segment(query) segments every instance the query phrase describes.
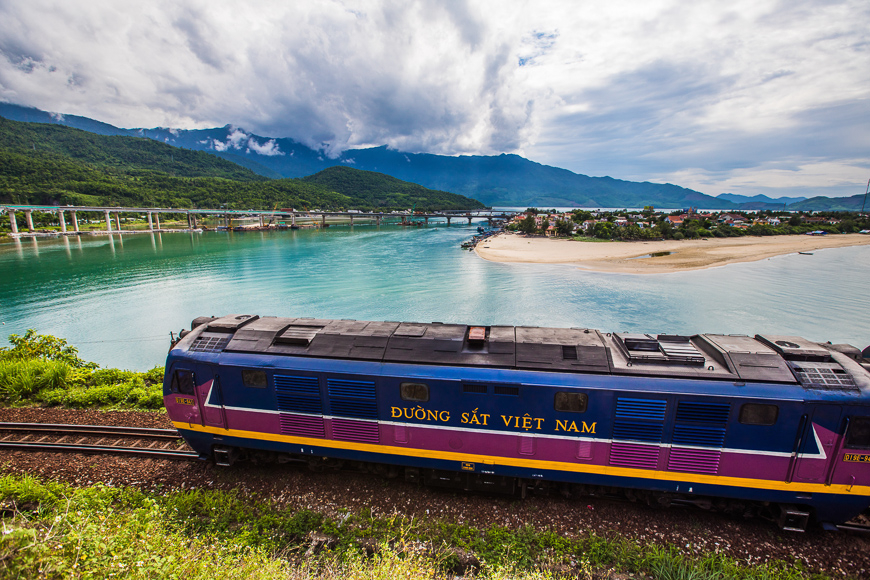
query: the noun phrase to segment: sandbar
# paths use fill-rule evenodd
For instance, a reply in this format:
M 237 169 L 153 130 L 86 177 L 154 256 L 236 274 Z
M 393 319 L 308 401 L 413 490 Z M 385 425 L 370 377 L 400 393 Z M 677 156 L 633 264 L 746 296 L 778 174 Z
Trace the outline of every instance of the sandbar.
M 591 271 L 636 274 L 653 274 L 702 269 L 741 262 L 755 261 L 782 255 L 833 248 L 863 245 L 870 245 L 870 235 L 856 234 L 831 234 L 823 236 L 787 235 L 763 237 L 751 236 L 728 238 L 621 242 L 617 241 L 578 241 L 531 237 L 509 232 L 502 232 L 479 243 L 474 251 L 483 259 L 499 262 L 554 264 L 572 264 Z

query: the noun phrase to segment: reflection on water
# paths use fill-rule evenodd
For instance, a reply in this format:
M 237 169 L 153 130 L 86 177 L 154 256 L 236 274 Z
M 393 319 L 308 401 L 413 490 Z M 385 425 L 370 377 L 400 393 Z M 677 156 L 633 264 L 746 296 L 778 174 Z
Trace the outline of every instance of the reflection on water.
M 692 334 L 696 332 L 798 334 L 814 340 L 849 342 L 862 349 L 870 343 L 870 301 L 865 264 L 870 263 L 870 246 L 816 251 L 813 256 L 794 255 L 691 272 L 639 276 L 588 272 L 568 265 L 493 264 L 459 248 L 477 224 L 406 229 L 398 226 L 338 228 L 273 232 L 145 234 L 17 241 L 0 244 L 0 317 L 3 337 L 32 328 L 66 338 L 79 348 L 83 357 L 106 365 L 142 369 L 163 363 L 170 333 L 185 327 L 197 316 L 235 313 L 381 320 L 584 327 L 613 331 Z
M 627 259 L 641 259 L 657 257 L 661 257 L 670 255 L 674 252 L 668 251 L 658 251 L 660 252 L 655 252 Z

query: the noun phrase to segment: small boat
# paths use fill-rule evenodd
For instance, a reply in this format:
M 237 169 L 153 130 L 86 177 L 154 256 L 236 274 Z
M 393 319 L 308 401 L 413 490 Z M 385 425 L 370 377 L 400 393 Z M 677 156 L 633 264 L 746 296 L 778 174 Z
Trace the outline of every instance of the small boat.
M 804 255 L 813 255 L 813 253 L 811 252 L 798 252 L 799 254 Z

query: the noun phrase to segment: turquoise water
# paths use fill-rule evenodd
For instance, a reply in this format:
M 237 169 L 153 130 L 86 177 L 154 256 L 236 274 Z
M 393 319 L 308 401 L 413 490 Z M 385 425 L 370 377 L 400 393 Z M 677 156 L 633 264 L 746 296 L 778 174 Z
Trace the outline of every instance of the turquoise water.
M 414 228 L 362 226 L 276 232 L 144 234 L 12 241 L 0 244 L 0 332 L 4 346 L 6 336 L 31 328 L 65 338 L 79 348 L 82 357 L 109 366 L 142 370 L 163 363 L 171 332 L 188 327 L 192 317 L 233 313 L 380 320 L 587 327 L 610 331 L 637 331 L 659 333 L 694 333 L 698 332 L 794 334 L 818 341 L 848 342 L 862 349 L 870 344 L 869 246 L 816 251 L 812 256 L 793 255 L 699 271 L 641 276 L 587 272 L 568 265 L 494 264 L 458 247 L 475 232 L 476 224 Z

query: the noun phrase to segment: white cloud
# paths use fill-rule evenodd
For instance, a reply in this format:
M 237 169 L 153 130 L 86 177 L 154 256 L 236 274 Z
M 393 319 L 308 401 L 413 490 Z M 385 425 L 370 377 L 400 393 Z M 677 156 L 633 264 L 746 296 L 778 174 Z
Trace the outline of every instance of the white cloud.
M 837 167 L 860 167 L 870 148 L 870 48 L 865 24 L 870 18 L 870 6 L 864 0 L 753 0 L 680 2 L 676 0 L 624 0 L 591 4 L 566 0 L 456 2 L 376 0 L 289 3 L 276 0 L 247 3 L 213 0 L 156 0 L 136 6 L 107 0 L 34 1 L 0 4 L 0 99 L 52 111 L 87 116 L 121 126 L 205 128 L 237 125 L 226 141 L 212 141 L 215 150 L 248 149 L 263 154 L 280 154 L 273 140 L 251 143 L 250 134 L 293 138 L 333 155 L 346 148 L 387 144 L 393 149 L 448 154 L 517 152 L 538 161 L 584 173 L 634 179 L 692 174 L 700 190 L 713 194 L 728 190 L 753 196 L 756 188 L 790 188 L 794 174 L 769 169 L 781 161 L 814 169 L 833 183 Z
M 275 139 L 270 139 L 264 143 L 260 144 L 255 138 L 252 137 L 247 140 L 247 151 L 250 152 L 252 151 L 258 154 L 266 156 L 271 156 L 284 155 L 278 146 Z

